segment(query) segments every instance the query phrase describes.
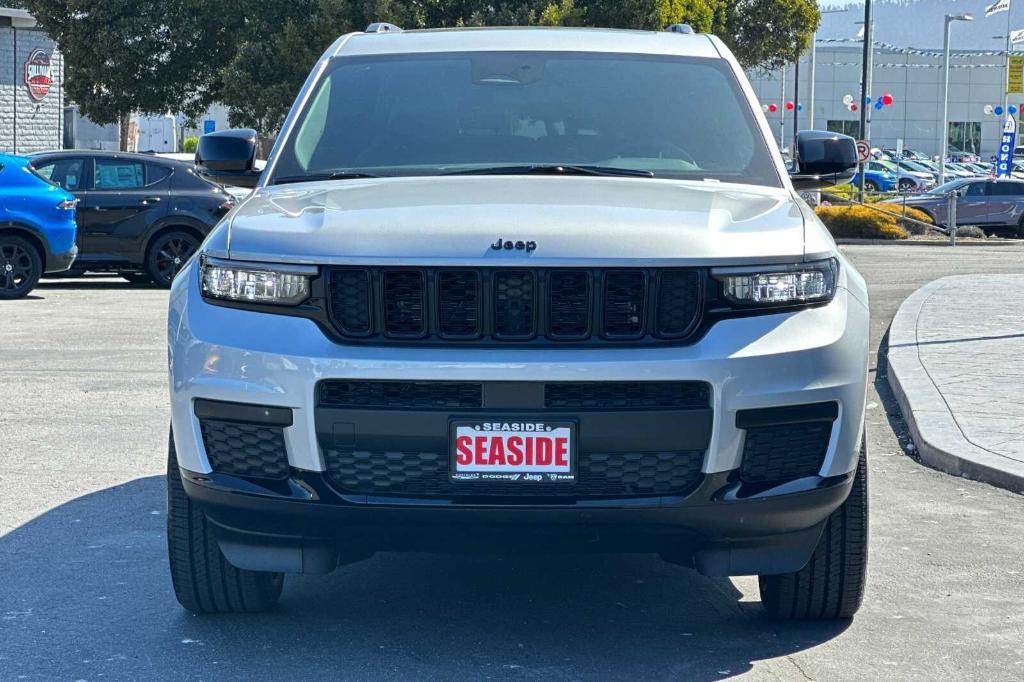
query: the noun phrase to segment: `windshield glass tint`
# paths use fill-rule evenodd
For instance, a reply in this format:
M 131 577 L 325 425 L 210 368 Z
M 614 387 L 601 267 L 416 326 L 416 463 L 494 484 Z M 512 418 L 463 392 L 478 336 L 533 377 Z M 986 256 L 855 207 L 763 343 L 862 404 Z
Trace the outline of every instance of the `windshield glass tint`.
M 703 179 L 781 186 L 780 178 L 737 82 L 724 60 L 609 54 L 518 52 L 480 53 L 476 52 L 335 59 L 313 92 L 290 135 L 283 144 L 270 182 L 298 176 L 322 176 L 338 171 L 362 171 L 382 175 L 425 175 L 502 166 L 557 165 L 593 165 L 650 171 L 659 177 Z

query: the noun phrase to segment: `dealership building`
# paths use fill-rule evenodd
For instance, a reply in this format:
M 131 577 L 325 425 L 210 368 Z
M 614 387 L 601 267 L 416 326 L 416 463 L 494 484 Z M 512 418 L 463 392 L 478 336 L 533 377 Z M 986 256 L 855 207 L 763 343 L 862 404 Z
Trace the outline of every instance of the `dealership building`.
M 872 81 L 872 104 L 868 105 L 870 140 L 873 147 L 895 148 L 900 138 L 905 147 L 934 156 L 939 152 L 942 113 L 942 50 L 905 48 L 876 43 Z M 1006 77 L 1006 54 L 1002 51 L 954 51 L 950 61 L 947 130 L 949 146 L 977 154 L 986 159 L 995 155 L 1000 136 L 1001 118 L 986 112 L 986 106 L 1003 106 Z M 860 90 L 862 50 L 860 40 L 817 42 L 814 59 L 813 128 L 840 132 L 860 138 Z M 793 111 L 786 109 L 786 103 L 794 101 L 794 69 L 792 65 L 783 71 L 748 73 L 762 107 L 774 105 L 777 111 L 766 113 L 778 140 L 781 135 L 787 148 L 792 143 Z M 806 128 L 811 111 L 810 88 L 811 62 L 809 52 L 801 59 L 799 71 L 799 128 Z M 893 103 L 880 109 L 875 108 L 874 101 L 886 94 L 892 95 Z M 859 109 L 853 112 L 843 101 L 848 94 L 852 96 Z M 1024 99 L 1020 93 L 1009 96 L 1009 104 L 1018 106 Z
M 64 120 L 63 63 L 54 43 L 36 24 L 30 13 L 21 10 L 0 7 L 0 152 L 23 154 L 62 147 Z

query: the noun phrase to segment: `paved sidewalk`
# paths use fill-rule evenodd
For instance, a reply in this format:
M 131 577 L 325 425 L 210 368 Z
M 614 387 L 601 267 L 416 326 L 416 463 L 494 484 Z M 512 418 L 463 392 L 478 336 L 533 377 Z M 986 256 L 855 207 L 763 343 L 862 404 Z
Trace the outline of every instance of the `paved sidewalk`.
M 890 328 L 888 358 L 888 378 L 923 461 L 941 470 L 997 485 L 1024 494 L 1024 275 L 972 275 L 943 277 L 922 287 L 903 302 Z

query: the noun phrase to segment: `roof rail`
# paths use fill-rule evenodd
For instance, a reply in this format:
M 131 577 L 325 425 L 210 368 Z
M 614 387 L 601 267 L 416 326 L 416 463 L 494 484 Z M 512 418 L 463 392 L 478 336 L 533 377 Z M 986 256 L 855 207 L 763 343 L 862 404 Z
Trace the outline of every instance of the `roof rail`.
M 691 35 L 695 33 L 694 29 L 688 24 L 684 23 L 679 23 L 675 24 L 672 24 L 665 29 L 669 32 Z
M 371 24 L 363 31 L 366 33 L 380 33 L 403 32 L 403 29 L 396 25 L 385 22 L 376 22 Z

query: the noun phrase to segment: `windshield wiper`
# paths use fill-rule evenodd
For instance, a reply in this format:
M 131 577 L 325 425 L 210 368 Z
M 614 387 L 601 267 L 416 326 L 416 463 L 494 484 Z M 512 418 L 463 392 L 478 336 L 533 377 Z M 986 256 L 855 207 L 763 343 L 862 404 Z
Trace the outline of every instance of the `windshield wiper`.
M 372 178 L 378 178 L 383 176 L 367 172 L 357 171 L 340 170 L 327 173 L 322 173 L 305 175 L 280 177 L 274 179 L 272 184 L 282 184 L 330 180 Z
M 530 174 L 551 175 L 577 175 L 641 177 L 654 178 L 654 172 L 643 170 L 595 165 L 574 165 L 551 164 L 543 165 L 499 166 L 467 169 L 442 173 L 441 175 L 526 175 Z

